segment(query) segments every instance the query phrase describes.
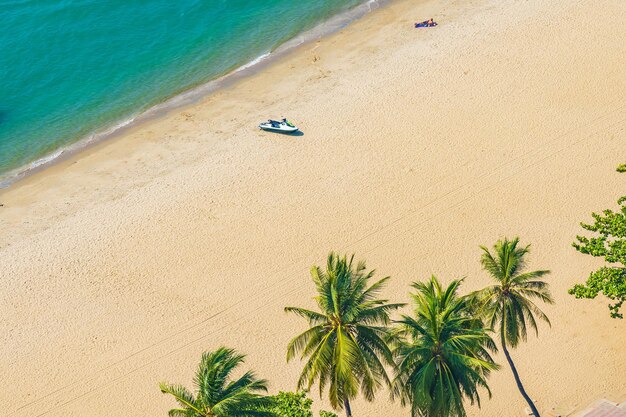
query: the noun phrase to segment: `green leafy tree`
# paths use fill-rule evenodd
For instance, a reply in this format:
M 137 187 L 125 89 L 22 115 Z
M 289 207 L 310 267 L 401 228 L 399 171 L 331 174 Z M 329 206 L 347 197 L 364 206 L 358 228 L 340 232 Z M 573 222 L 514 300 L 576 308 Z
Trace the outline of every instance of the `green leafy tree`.
M 313 401 L 307 397 L 306 391 L 300 391 L 296 393 L 292 392 L 281 392 L 276 395 L 271 397 L 273 401 L 273 405 L 269 409 L 275 413 L 276 417 L 313 417 L 313 413 L 311 409 Z M 335 413 L 321 410 L 319 415 L 322 417 L 338 417 Z
M 374 271 L 366 272 L 366 263 L 360 262 L 355 266 L 353 262 L 354 256 L 349 259 L 332 253 L 328 256 L 326 271 L 314 266 L 310 271 L 318 293 L 315 298 L 320 312 L 294 307 L 286 307 L 285 311 L 299 315 L 308 321 L 310 328 L 290 341 L 287 351 L 288 361 L 300 352 L 301 359 L 308 358 L 297 383 L 298 389 L 309 389 L 317 380 L 321 397 L 324 390 L 328 388 L 330 402 L 334 409 L 345 409 L 347 416 L 351 417 L 350 400 L 358 395 L 359 389 L 367 401 L 372 401 L 377 390 L 384 384 L 391 385 L 385 366 L 394 367 L 393 355 L 387 341 L 391 336 L 389 313 L 403 304 L 391 304 L 377 297 L 389 277 L 384 278 L 368 287 L 368 282 L 374 275 Z
M 463 403 L 464 398 L 476 403 L 480 406 L 479 388 L 485 388 L 491 397 L 487 382 L 490 372 L 498 368 L 489 354 L 489 350 L 495 350 L 495 345 L 480 320 L 475 318 L 471 309 L 470 298 L 457 295 L 461 280 L 455 280 L 448 286 L 444 288 L 434 276 L 428 282 L 412 284 L 417 293 L 411 295 L 415 305 L 414 316 L 405 316 L 399 321 L 398 334 L 403 337 L 394 350 L 398 365 L 397 375 L 395 379 L 395 393 L 400 396 L 403 405 L 410 404 L 412 417 L 462 417 L 466 415 Z
M 590 224 L 581 223 L 582 227 L 586 230 L 596 233 L 596 236 L 589 238 L 577 235 L 577 241 L 573 245 L 579 252 L 596 257 L 603 257 L 608 265 L 602 267 L 590 274 L 585 284 L 577 284 L 568 291 L 577 298 L 587 298 L 592 299 L 601 293 L 615 302 L 609 303 L 610 315 L 614 318 L 624 318 L 620 310 L 626 298 L 626 195 L 618 200 L 620 211 L 605 210 L 602 214 L 593 213 L 594 223 Z
M 518 389 L 528 404 L 535 417 L 540 417 L 538 410 L 524 388 L 508 349 L 517 347 L 521 341 L 527 341 L 527 326 L 534 330 L 538 336 L 537 320 L 542 320 L 550 325 L 549 319 L 534 302 L 539 301 L 549 304 L 553 303 L 548 284 L 540 279 L 550 272 L 546 270 L 524 272 L 525 262 L 525 256 L 529 251 L 530 246 L 518 247 L 519 237 L 510 241 L 506 239 L 498 241 L 494 246 L 493 255 L 485 246 L 481 247 L 483 254 L 481 260 L 483 268 L 488 272 L 496 283 L 473 295 L 476 300 L 490 327 L 499 333 L 501 346 L 515 379 Z
M 297 393 L 289 392 L 280 392 L 275 396 L 271 397 L 274 403 L 269 409 L 278 417 L 313 417 L 313 414 L 311 410 L 312 403 L 313 401 L 307 397 L 306 393 L 301 391 Z
M 267 409 L 273 405 L 272 398 L 258 394 L 267 391 L 267 382 L 256 378 L 254 372 L 248 371 L 236 380 L 231 380 L 231 374 L 244 360 L 244 355 L 237 354 L 234 350 L 222 347 L 213 352 L 204 353 L 194 379 L 196 391 L 194 394 L 181 385 L 160 384 L 161 393 L 172 395 L 181 407 L 172 409 L 167 413 L 171 417 L 275 417 L 274 413 Z
M 626 172 L 626 163 L 622 164 L 621 164 L 616 168 L 617 172 L 624 173 Z

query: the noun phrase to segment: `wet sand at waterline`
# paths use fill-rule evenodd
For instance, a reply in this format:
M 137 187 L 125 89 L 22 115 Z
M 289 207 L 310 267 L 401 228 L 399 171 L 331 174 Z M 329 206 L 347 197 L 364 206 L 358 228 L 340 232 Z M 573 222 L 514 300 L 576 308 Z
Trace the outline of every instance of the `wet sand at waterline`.
M 626 177 L 614 171 L 626 158 L 626 4 L 618 1 L 470 1 L 394 2 L 322 41 L 304 46 L 259 73 L 211 95 L 199 103 L 145 123 L 17 183 L 0 193 L 0 268 L 3 286 L 0 295 L 0 368 L 2 416 L 164 416 L 174 401 L 158 392 L 158 381 L 190 383 L 201 353 L 225 344 L 248 354 L 247 365 L 269 380 L 271 392 L 294 389 L 301 363 L 284 361 L 287 341 L 305 328 L 305 322 L 282 312 L 285 305 L 312 305 L 313 287 L 307 272 L 311 265 L 323 263 L 329 250 L 358 254 L 382 275 L 393 276 L 384 294 L 393 301 L 406 301 L 410 283 L 435 274 L 444 281 L 464 276 L 466 292 L 490 283 L 479 263 L 479 244 L 492 245 L 499 237 L 520 235 L 523 243 L 532 243 L 529 268 L 553 270 L 548 279 L 557 304 L 544 307 L 553 324 L 511 353 L 528 391 L 544 414 L 569 414 L 598 398 L 626 400 L 626 320 L 610 320 L 605 300 L 580 301 L 566 291 L 600 263 L 576 252 L 570 245 L 592 211 L 615 206 L 616 198 L 626 192 Z M 469 410 L 470 416 L 522 416 L 525 405 L 502 355 L 496 356 L 503 368 L 489 379 L 494 397 Z M 409 415 L 382 390 L 374 404 L 356 400 L 352 411 L 359 416 Z M 287 115 L 302 128 L 303 136 L 293 137 L 259 132 L 254 126 L 263 119 Z M 415 30 L 412 23 L 432 16 L 441 24 L 435 29 Z M 316 407 L 329 409 L 328 402 L 316 400 Z

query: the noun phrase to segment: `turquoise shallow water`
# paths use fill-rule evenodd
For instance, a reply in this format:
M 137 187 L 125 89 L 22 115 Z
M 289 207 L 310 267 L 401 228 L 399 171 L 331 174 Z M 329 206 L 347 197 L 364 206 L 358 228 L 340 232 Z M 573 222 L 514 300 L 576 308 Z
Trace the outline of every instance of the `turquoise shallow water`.
M 97 131 L 114 125 L 180 92 L 224 74 L 270 51 L 287 40 L 336 14 L 356 5 L 363 0 L 176 0 L 0 0 L 0 150 L 0 177 L 27 165 Z

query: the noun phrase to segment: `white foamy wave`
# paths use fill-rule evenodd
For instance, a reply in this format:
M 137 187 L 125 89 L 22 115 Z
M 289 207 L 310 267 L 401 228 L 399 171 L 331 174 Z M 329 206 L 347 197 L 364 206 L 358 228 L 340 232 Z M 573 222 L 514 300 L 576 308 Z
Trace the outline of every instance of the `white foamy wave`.
M 51 154 L 45 156 L 34 161 L 29 164 L 29 169 L 33 169 L 50 162 L 56 159 L 61 156 L 64 152 L 64 149 L 60 149 L 62 150 L 58 150 Z
M 368 0 L 366 4 L 370 12 L 377 9 L 381 6 L 379 0 Z
M 40 168 L 52 162 L 63 155 L 66 149 L 59 149 L 59 150 L 38 159 L 29 163 L 25 166 L 15 170 L 10 171 L 4 175 L 0 176 L 0 189 L 8 186 L 17 180 L 22 178 L 35 169 Z
M 99 131 L 90 135 L 89 137 L 82 141 L 77 142 L 78 147 L 83 147 L 87 144 L 98 140 L 104 137 L 109 136 L 126 127 L 131 125 L 136 119 L 136 117 L 132 116 L 108 128 L 109 129 Z M 69 148 L 73 149 L 71 144 Z
M 241 66 L 233 72 L 237 72 L 245 70 L 254 66 L 260 63 L 270 56 L 272 52 L 268 52 L 263 54 L 251 61 Z
M 265 53 L 225 75 L 172 97 L 154 106 L 140 114 L 135 115 L 104 130 L 97 131 L 80 140 L 16 170 L 0 175 L 0 188 L 4 188 L 34 171 L 53 163 L 58 159 L 75 153 L 88 146 L 113 135 L 137 122 L 158 116 L 176 108 L 196 102 L 224 85 L 244 77 L 256 67 L 262 67 L 266 62 L 278 58 L 293 49 L 303 44 L 316 40 L 345 28 L 349 23 L 386 4 L 390 0 L 366 0 L 353 8 L 333 16 L 309 30 L 297 35 L 270 52 Z
M 135 117 L 131 117 L 104 130 L 93 133 L 76 142 L 63 147 L 53 152 L 35 160 L 19 168 L 8 172 L 0 176 L 0 189 L 7 187 L 16 181 L 39 169 L 52 164 L 62 157 L 71 155 L 104 138 L 109 137 L 125 127 L 129 126 L 135 121 Z

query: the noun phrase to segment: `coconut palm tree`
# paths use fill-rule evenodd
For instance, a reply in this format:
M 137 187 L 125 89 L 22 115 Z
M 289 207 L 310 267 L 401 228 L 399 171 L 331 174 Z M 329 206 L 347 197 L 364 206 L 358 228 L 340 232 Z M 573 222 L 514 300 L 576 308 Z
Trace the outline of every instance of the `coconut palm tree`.
M 302 359 L 308 357 L 297 383 L 298 389 L 309 389 L 316 380 L 319 385 L 320 397 L 327 386 L 331 405 L 336 409 L 345 409 L 347 416 L 351 416 L 350 400 L 357 396 L 359 390 L 368 401 L 372 401 L 377 390 L 384 384 L 392 386 L 384 366 L 394 367 L 393 355 L 387 341 L 391 335 L 389 313 L 403 304 L 388 304 L 386 300 L 376 298 L 389 277 L 384 278 L 368 287 L 368 282 L 374 275 L 374 271 L 366 272 L 365 262 L 359 262 L 355 267 L 352 256 L 349 260 L 332 253 L 328 256 L 326 271 L 314 266 L 310 271 L 318 293 L 315 299 L 320 312 L 294 307 L 287 307 L 284 311 L 296 314 L 308 320 L 310 328 L 290 341 L 287 351 L 287 361 L 300 352 Z
M 221 347 L 215 351 L 204 353 L 194 379 L 196 387 L 195 395 L 181 385 L 160 384 L 161 393 L 171 394 L 181 407 L 169 410 L 169 417 L 275 417 L 274 413 L 266 410 L 272 405 L 272 399 L 258 393 L 267 391 L 267 382 L 256 378 L 254 372 L 250 371 L 246 372 L 239 379 L 233 380 L 231 374 L 244 360 L 244 355 L 237 354 L 234 350 Z
M 529 251 L 530 244 L 524 247 L 518 247 L 519 237 L 509 241 L 508 239 L 500 240 L 493 246 L 493 255 L 486 247 L 482 246 L 483 254 L 481 260 L 483 268 L 489 273 L 496 283 L 474 294 L 476 301 L 481 309 L 489 326 L 499 333 L 501 346 L 520 392 L 528 404 L 535 417 L 540 417 L 539 413 L 533 402 L 526 392 L 520 379 L 519 374 L 511 358 L 508 348 L 516 348 L 521 341 L 527 341 L 527 328 L 531 327 L 538 336 L 537 320 L 542 320 L 550 325 L 550 321 L 534 302 L 538 300 L 549 304 L 553 303 L 548 284 L 539 279 L 551 271 L 545 270 L 524 272 L 525 262 L 525 256 Z
M 488 351 L 495 350 L 495 345 L 480 320 L 473 317 L 468 297 L 462 297 L 457 294 L 461 281 L 456 279 L 444 288 L 434 276 L 427 282 L 414 283 L 412 287 L 417 291 L 412 297 L 415 305 L 414 316 L 403 315 L 396 333 L 403 338 L 394 350 L 394 354 L 397 359 L 398 369 L 394 384 L 394 393 L 400 397 L 403 405 L 410 404 L 412 417 L 462 417 L 466 415 L 463 403 L 464 398 L 476 403 L 480 406 L 479 388 L 485 388 L 490 397 L 487 379 L 491 371 L 498 369 Z

